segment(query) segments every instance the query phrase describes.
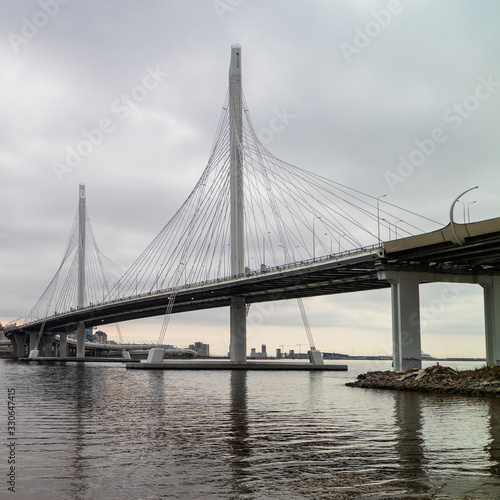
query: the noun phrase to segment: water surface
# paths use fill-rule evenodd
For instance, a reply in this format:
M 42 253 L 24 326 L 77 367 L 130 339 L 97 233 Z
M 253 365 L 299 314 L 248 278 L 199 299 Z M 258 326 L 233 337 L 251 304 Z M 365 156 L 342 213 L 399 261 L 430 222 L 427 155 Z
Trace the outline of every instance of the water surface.
M 373 369 L 390 369 L 390 362 L 349 361 L 349 372 L 127 371 L 122 365 L 101 363 L 42 365 L 2 360 L 0 366 L 4 401 L 9 387 L 16 389 L 16 485 L 17 499 L 192 499 L 201 498 L 246 499 L 475 498 L 479 499 L 500 498 L 500 400 L 350 388 L 343 385 L 359 373 Z M 8 499 L 7 482 L 2 483 L 0 497 Z M 2 459 L 2 470 L 7 470 L 7 458 Z

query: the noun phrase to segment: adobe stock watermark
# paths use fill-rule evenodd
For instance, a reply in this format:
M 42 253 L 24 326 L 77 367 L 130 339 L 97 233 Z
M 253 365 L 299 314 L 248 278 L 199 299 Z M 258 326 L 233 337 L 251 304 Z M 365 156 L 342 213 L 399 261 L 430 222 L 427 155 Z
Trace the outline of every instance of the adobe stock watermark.
M 83 159 L 89 156 L 103 143 L 106 136 L 112 133 L 116 130 L 116 125 L 115 121 L 116 117 L 122 121 L 127 119 L 135 108 L 148 97 L 149 93 L 155 90 L 164 80 L 169 74 L 162 71 L 158 64 L 154 69 L 150 66 L 146 67 L 146 74 L 141 78 L 141 83 L 133 87 L 128 94 L 122 94 L 111 102 L 110 109 L 114 116 L 101 118 L 95 128 L 82 130 L 82 134 L 83 138 L 73 146 L 68 145 L 66 148 L 66 155 L 63 163 L 58 161 L 52 162 L 52 167 L 59 182 L 62 182 L 64 175 L 73 171 L 82 163 Z
M 269 144 L 273 141 L 275 134 L 281 132 L 290 124 L 292 120 L 296 118 L 295 114 L 288 113 L 286 107 L 283 107 L 282 112 L 275 108 L 272 110 L 273 114 L 269 122 L 269 126 L 261 129 L 258 133 L 257 136 L 259 140 L 262 144 Z
M 370 11 L 373 19 L 367 22 L 363 28 L 357 27 L 354 30 L 353 43 L 341 42 L 340 48 L 347 62 L 351 63 L 354 55 L 358 55 L 371 44 L 372 40 L 380 35 L 382 29 L 387 27 L 391 22 L 394 16 L 399 14 L 404 10 L 399 0 L 389 0 L 386 8 L 379 11 Z
M 414 142 L 417 147 L 405 156 L 399 155 L 397 159 L 398 165 L 394 171 L 385 171 L 384 177 L 391 191 L 394 192 L 397 185 L 406 182 L 407 179 L 412 176 L 416 168 L 422 166 L 428 158 L 434 154 L 437 149 L 438 145 L 445 143 L 449 138 L 449 134 L 444 127 L 435 127 L 428 136 L 421 139 L 415 139 Z M 473 92 L 460 102 L 446 109 L 442 115 L 443 122 L 448 125 L 451 131 L 459 129 L 467 119 L 471 117 L 473 113 L 477 111 L 483 102 L 489 99 L 500 85 L 500 82 L 493 79 L 493 75 L 489 74 L 488 78 L 478 77 L 479 84 L 475 88 Z
M 59 14 L 62 6 L 68 4 L 72 0 L 39 0 L 38 3 L 40 9 L 36 11 L 30 19 L 26 17 L 21 17 L 22 25 L 20 30 L 20 34 L 11 32 L 8 33 L 7 38 L 10 45 L 14 53 L 16 55 L 20 52 L 20 47 L 27 44 L 38 35 L 40 31 L 48 25 L 51 20 Z
M 239 6 L 244 0 L 214 0 L 213 3 L 214 8 L 220 20 L 223 21 L 226 14 L 231 13 L 235 10 L 235 7 Z

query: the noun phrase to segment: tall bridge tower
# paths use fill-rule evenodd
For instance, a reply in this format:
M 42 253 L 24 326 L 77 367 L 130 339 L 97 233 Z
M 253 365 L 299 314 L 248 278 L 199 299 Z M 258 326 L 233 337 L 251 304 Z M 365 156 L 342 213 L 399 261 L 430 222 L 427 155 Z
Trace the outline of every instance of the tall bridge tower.
M 231 275 L 240 277 L 244 272 L 244 210 L 243 187 L 242 156 L 243 152 L 242 143 L 242 85 L 241 48 L 238 44 L 231 47 L 231 56 L 229 72 L 229 102 L 230 124 L 230 206 L 231 216 L 230 220 L 231 250 Z M 232 362 L 246 363 L 246 309 L 244 297 L 232 296 L 230 307 L 230 357 Z
M 79 221 L 78 234 L 78 270 L 77 293 L 77 308 L 79 309 L 85 307 L 85 256 L 86 234 L 86 202 L 85 185 L 80 184 L 79 189 L 79 204 L 78 217 Z M 85 358 L 85 327 L 84 322 L 80 321 L 77 325 L 77 358 Z

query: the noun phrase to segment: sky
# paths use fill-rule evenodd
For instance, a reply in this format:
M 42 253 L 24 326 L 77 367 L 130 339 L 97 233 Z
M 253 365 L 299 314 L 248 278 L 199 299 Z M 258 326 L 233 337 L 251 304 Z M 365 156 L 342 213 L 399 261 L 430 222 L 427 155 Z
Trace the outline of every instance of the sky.
M 187 197 L 206 166 L 227 89 L 231 44 L 242 46 L 243 88 L 256 132 L 269 129 L 277 110 L 294 117 L 267 138 L 266 148 L 282 160 L 394 203 L 447 225 L 451 202 L 469 187 L 480 187 L 461 198 L 465 205 L 457 204 L 455 218 L 462 223 L 464 206 L 472 222 L 499 216 L 500 98 L 500 3 L 494 0 L 337 1 L 273 0 L 152 0 L 145 2 L 126 0 L 28 0 L 3 3 L 0 20 L 0 321 L 4 324 L 30 311 L 58 269 L 78 204 L 78 185 L 86 184 L 88 210 L 100 249 L 124 270 L 139 256 Z M 318 349 L 356 355 L 392 354 L 390 290 L 305 299 L 304 303 Z M 459 285 L 434 284 L 421 286 L 422 350 L 436 356 L 485 356 L 482 288 L 476 285 Z M 252 306 L 248 318 L 248 349 L 266 344 L 269 353 L 278 347 L 305 352 L 307 339 L 296 302 L 285 301 Z M 183 348 L 198 340 L 210 344 L 212 354 L 227 354 L 229 340 L 228 309 L 173 315 L 165 341 Z M 124 340 L 142 342 L 157 340 L 162 320 L 158 318 L 120 324 Z M 111 338 L 118 339 L 114 326 L 105 329 Z

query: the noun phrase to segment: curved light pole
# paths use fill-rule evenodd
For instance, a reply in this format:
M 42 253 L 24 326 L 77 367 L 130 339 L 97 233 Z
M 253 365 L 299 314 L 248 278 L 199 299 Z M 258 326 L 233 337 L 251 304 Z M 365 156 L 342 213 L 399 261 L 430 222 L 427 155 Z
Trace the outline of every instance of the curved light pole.
M 478 186 L 477 186 L 470 188 L 459 195 L 453 202 L 450 208 L 450 224 L 453 236 L 455 240 L 458 245 L 462 245 L 457 236 L 455 230 L 453 218 L 453 210 L 456 203 L 463 195 L 470 191 L 478 188 Z

